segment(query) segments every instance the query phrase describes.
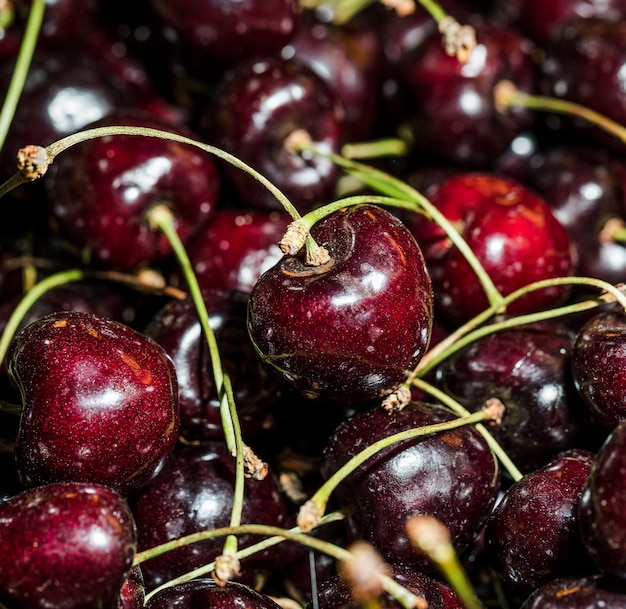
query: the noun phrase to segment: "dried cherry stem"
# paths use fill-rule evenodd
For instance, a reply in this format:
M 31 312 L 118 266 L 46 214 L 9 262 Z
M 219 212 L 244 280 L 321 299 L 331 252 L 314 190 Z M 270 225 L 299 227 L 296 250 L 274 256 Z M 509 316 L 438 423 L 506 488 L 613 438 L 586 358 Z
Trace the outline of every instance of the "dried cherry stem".
M 485 326 L 481 325 L 495 315 L 505 311 L 497 307 L 490 307 L 446 337 L 426 353 L 413 371 L 408 375 L 407 383 L 412 385 L 416 378 L 421 377 L 456 352 L 478 339 L 501 330 L 564 316 L 593 309 L 611 302 L 618 302 L 626 311 L 626 295 L 623 284 L 616 286 L 596 278 L 572 276 L 548 279 L 529 284 L 512 293 L 504 298 L 503 305 L 505 307 L 528 293 L 557 285 L 583 285 L 599 289 L 603 292 L 596 298 L 534 313 L 517 316 Z
M 607 243 L 607 242 L 624 243 L 626 242 L 626 222 L 621 218 L 615 217 L 607 220 L 599 234 L 599 238 L 600 242 Z
M 481 422 L 475 425 L 476 430 L 481 434 L 495 456 L 514 481 L 521 479 L 523 475 L 497 441 L 489 431 Z M 413 381 L 413 386 L 427 393 L 438 400 L 445 406 L 454 412 L 460 417 L 468 417 L 471 413 L 449 395 L 423 380 L 416 377 Z
M 341 167 L 348 173 L 356 177 L 366 185 L 384 195 L 412 205 L 415 212 L 423 214 L 439 226 L 450 240 L 460 251 L 476 275 L 484 291 L 490 305 L 497 308 L 503 304 L 503 297 L 474 253 L 457 229 L 429 200 L 418 191 L 407 184 L 385 172 L 368 165 L 357 162 L 338 155 L 321 151 L 310 144 L 302 143 L 301 149 L 329 159 Z
M 519 107 L 535 110 L 569 115 L 584 119 L 617 138 L 626 144 L 626 128 L 615 121 L 585 106 L 566 100 L 526 93 L 520 90 L 510 81 L 501 81 L 494 89 L 494 99 L 496 107 L 500 112 L 505 113 L 510 107 Z
M 0 0 L 0 29 L 6 29 L 10 27 L 14 20 L 15 12 L 13 4 L 11 0 Z
M 209 322 L 209 316 L 195 272 L 184 246 L 176 231 L 172 212 L 164 205 L 157 205 L 148 212 L 148 219 L 155 229 L 160 230 L 168 241 L 189 288 L 189 292 L 197 312 L 198 318 L 208 346 L 215 384 L 220 403 L 220 410 L 222 425 L 228 449 L 232 454 L 236 454 L 237 443 L 235 437 L 235 431 L 224 386 L 224 374 L 216 338 Z
M 473 413 L 469 413 L 453 420 L 403 431 L 384 438 L 373 443 L 353 457 L 326 480 L 314 494 L 301 508 L 298 514 L 297 523 L 301 530 L 309 531 L 323 515 L 331 495 L 341 482 L 369 459 L 381 451 L 400 442 L 411 439 L 439 433 L 467 425 L 473 425 L 502 415 L 485 409 Z
M 406 528 L 410 543 L 416 548 L 426 554 L 438 568 L 448 582 L 458 595 L 466 609 L 485 609 L 476 594 L 474 589 L 451 542 L 450 530 L 440 521 L 431 515 L 424 514 L 411 517 L 406 524 Z
M 272 526 L 250 524 L 233 528 L 227 527 L 204 532 L 181 538 L 175 542 L 186 542 L 186 544 L 228 535 L 240 535 L 247 534 L 277 537 L 299 543 L 316 551 L 321 552 L 341 561 L 348 561 L 352 559 L 352 555 L 348 550 L 324 540 L 319 539 L 293 529 L 287 530 Z M 405 609 L 427 609 L 424 600 L 386 575 L 380 575 L 384 590 L 394 597 Z M 160 590 L 180 582 L 181 577 L 157 588 L 146 595 L 146 601 Z M 152 557 L 145 554 L 150 551 L 144 551 L 136 556 L 134 564 L 138 564 Z M 169 544 L 165 544 L 152 550 L 160 549 Z
M 0 114 L 0 150 L 2 150 L 22 92 L 31 63 L 41 28 L 45 11 L 45 0 L 33 0 L 16 62 Z

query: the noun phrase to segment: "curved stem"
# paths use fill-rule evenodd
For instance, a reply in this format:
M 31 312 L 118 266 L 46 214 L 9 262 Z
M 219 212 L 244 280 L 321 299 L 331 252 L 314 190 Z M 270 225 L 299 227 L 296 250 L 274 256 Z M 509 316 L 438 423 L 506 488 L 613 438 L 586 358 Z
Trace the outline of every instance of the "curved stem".
M 523 475 L 511 460 L 507 454 L 484 425 L 480 423 L 475 425 L 476 430 L 481 434 L 489 446 L 491 450 L 514 481 L 520 480 Z M 470 412 L 447 394 L 419 378 L 415 378 L 412 383 L 413 386 L 427 393 L 437 399 L 451 410 L 461 417 L 469 416 Z
M 323 484 L 303 506 L 298 517 L 298 523 L 300 527 L 306 530 L 310 529 L 311 518 L 319 517 L 323 515 L 332 492 L 352 473 L 369 459 L 384 449 L 406 440 L 433 434 L 439 433 L 467 425 L 471 425 L 485 420 L 489 417 L 483 410 L 473 413 L 468 413 L 460 418 L 445 422 L 412 429 L 397 433 L 374 442 L 352 458 L 327 479 Z
M 22 92 L 29 70 L 43 20 L 45 9 L 45 0 L 33 0 L 20 49 L 2 108 L 0 112 L 0 150 L 2 150 Z

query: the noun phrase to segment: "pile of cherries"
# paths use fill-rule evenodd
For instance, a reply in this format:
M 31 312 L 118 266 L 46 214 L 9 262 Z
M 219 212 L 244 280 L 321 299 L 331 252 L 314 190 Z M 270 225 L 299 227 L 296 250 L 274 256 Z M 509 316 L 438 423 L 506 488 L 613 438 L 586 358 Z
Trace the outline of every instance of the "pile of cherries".
M 0 236 L 0 560 L 0 606 L 8 609 L 259 608 L 429 607 L 433 609 L 626 607 L 626 0 L 442 0 L 438 3 L 388 0 L 11 0 L 0 4 L 0 90 L 8 92 L 0 115 L 0 194 L 5 211 Z M 412 525 L 433 517 L 446 533 L 432 546 Z

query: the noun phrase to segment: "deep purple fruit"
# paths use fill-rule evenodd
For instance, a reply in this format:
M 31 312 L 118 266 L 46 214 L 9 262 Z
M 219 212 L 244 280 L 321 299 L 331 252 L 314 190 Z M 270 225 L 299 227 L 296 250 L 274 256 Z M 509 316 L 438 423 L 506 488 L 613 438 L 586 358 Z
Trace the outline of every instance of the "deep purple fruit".
M 9 501 L 0 505 L 0 543 L 3 549 L 0 559 L 0 603 L 7 607 L 25 609 L 42 609 L 52 607 L 63 609 L 109 609 L 115 606 L 125 580 L 130 571 L 136 548 L 136 534 L 132 515 L 124 499 L 110 488 L 98 485 L 72 482 L 51 484 L 24 491 Z
M 419 246 L 404 225 L 386 210 L 372 206 L 346 208 L 327 217 L 314 226 L 312 233 L 318 244 L 328 248 L 332 260 L 320 266 L 305 265 L 303 255 L 287 256 L 260 278 L 250 297 L 248 323 L 251 336 L 261 357 L 298 390 L 308 396 L 355 402 L 377 398 L 393 391 L 404 381 L 406 369 L 418 362 L 428 344 L 432 322 L 432 294 L 430 281 Z
M 522 605 L 522 609 L 588 609 L 592 607 L 607 609 L 626 609 L 626 587 L 606 578 L 595 576 L 586 577 L 566 577 L 557 579 L 542 586 L 533 592 Z
M 83 481 L 109 485 L 125 495 L 132 493 L 147 483 L 161 467 L 177 440 L 179 423 L 177 382 L 173 363 L 162 347 L 147 337 L 122 324 L 93 314 L 76 312 L 58 312 L 37 320 L 19 333 L 13 341 L 9 355 L 9 371 L 20 390 L 23 400 L 23 411 L 15 452 L 20 476 L 26 487 L 60 481 Z

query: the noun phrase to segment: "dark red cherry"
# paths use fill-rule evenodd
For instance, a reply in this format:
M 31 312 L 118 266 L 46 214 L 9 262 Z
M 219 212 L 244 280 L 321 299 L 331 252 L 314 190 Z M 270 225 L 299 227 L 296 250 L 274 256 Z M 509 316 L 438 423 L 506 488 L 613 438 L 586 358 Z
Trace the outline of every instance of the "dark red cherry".
M 25 609 L 42 609 L 48 607 L 75 609 L 109 608 L 114 607 L 126 578 L 130 571 L 136 548 L 136 533 L 131 512 L 123 498 L 110 488 L 100 485 L 69 482 L 46 485 L 24 491 L 7 502 L 0 504 L 0 541 L 3 551 L 0 561 L 0 602 L 7 607 Z
M 452 542 L 459 553 L 466 550 L 486 520 L 495 502 L 499 488 L 498 466 L 487 444 L 472 426 L 401 442 L 376 454 L 345 479 L 337 490 L 337 499 L 342 505 L 354 507 L 354 512 L 349 519 L 353 536 L 370 541 L 387 561 L 402 563 L 422 571 L 433 570 L 433 565 L 424 555 L 411 547 L 406 532 L 406 522 L 409 517 L 418 514 L 429 514 L 439 519 L 449 528 Z M 355 415 L 340 426 L 330 439 L 323 457 L 322 470 L 325 477 L 330 476 L 352 457 L 377 440 L 405 430 L 454 419 L 454 415 L 444 408 L 420 402 L 412 402 L 400 411 L 390 415 L 379 406 Z
M 461 173 L 443 182 L 430 196 L 430 200 L 448 220 L 454 223 L 500 292 L 505 295 L 536 281 L 571 275 L 575 268 L 575 252 L 566 231 L 555 217 L 547 203 L 521 184 L 513 180 L 486 173 Z M 484 291 L 464 257 L 438 225 L 415 213 L 409 225 L 423 251 L 433 283 L 437 312 L 451 323 L 460 324 L 486 309 L 488 304 Z M 568 286 L 554 286 L 533 292 L 513 302 L 506 310 L 510 313 L 530 313 L 556 305 L 566 297 L 569 291 Z
M 222 442 L 209 442 L 193 445 L 178 445 L 154 481 L 134 497 L 132 507 L 138 529 L 138 548 L 143 550 L 189 534 L 229 526 L 232 507 L 235 479 L 235 459 Z M 182 547 L 141 564 L 148 590 L 184 573 L 209 563 L 222 553 L 225 538 L 216 538 Z M 282 526 L 285 521 L 285 504 L 276 481 L 271 473 L 263 480 L 246 479 L 242 522 Z M 279 555 L 272 549 L 262 551 L 241 561 L 242 581 L 253 582 L 257 576 L 266 576 L 273 568 Z M 238 537 L 240 549 L 260 540 L 255 536 L 243 535 Z
M 144 330 L 145 334 L 160 344 L 172 359 L 175 367 L 179 386 L 180 432 L 187 440 L 208 439 L 224 440 L 219 400 L 215 386 L 211 360 L 193 301 L 189 297 L 183 300 L 172 300 L 163 307 Z M 276 380 L 258 358 L 248 335 L 246 321 L 247 295 L 241 292 L 221 291 L 203 292 L 211 327 L 216 336 L 222 368 L 229 376 L 232 384 L 243 436 L 247 440 L 267 434 L 274 425 L 272 414 L 273 407 L 280 397 L 280 389 Z
M 350 402 L 366 401 L 393 392 L 405 378 L 405 371 L 420 359 L 428 345 L 432 321 L 432 294 L 430 282 L 420 249 L 405 225 L 384 209 L 368 205 L 348 208 L 330 215 L 314 226 L 312 233 L 319 245 L 324 245 L 330 253 L 330 261 L 320 266 L 306 265 L 302 255 L 286 256 L 260 278 L 250 296 L 248 326 L 253 341 L 261 357 L 299 391 L 308 396 Z
M 593 565 L 583 545 L 578 526 L 577 510 L 583 487 L 592 465 L 594 456 L 590 451 L 570 450 L 562 453 L 545 466 L 528 474 L 508 488 L 491 515 L 485 533 L 492 566 L 500 576 L 508 589 L 524 597 L 543 584 L 562 576 L 584 575 L 593 571 Z
M 541 64 L 542 78 L 541 88 L 545 94 L 578 103 L 604 115 L 621 124 L 626 124 L 626 92 L 623 85 L 623 75 L 626 68 L 626 19 L 617 19 L 593 17 L 577 17 L 572 19 L 554 35 L 550 42 L 545 48 L 545 57 Z M 589 129 L 603 143 L 614 147 L 619 153 L 623 153 L 623 142 L 594 127 Z M 579 126 L 589 128 L 589 124 L 582 121 Z
M 231 609 L 235 608 L 256 609 L 280 609 L 280 606 L 267 596 L 245 585 L 235 582 L 230 582 L 224 587 L 217 585 L 214 580 L 201 578 L 172 586 L 160 591 L 151 598 L 145 606 L 145 609 L 163 609 L 186 608 L 191 609 L 205 607 L 211 607 L 211 609 Z
M 207 154 L 191 146 L 159 138 L 128 136 L 109 136 L 91 140 L 64 152 L 55 162 L 46 181 L 49 211 L 53 225 L 70 249 L 78 254 L 83 261 L 97 266 L 121 270 L 133 269 L 170 255 L 171 250 L 166 238 L 152 227 L 147 216 L 151 208 L 158 204 L 165 204 L 173 211 L 177 233 L 184 242 L 209 219 L 216 205 L 219 189 L 219 180 L 215 164 Z M 188 131 L 143 115 L 117 113 L 89 126 L 94 127 L 117 124 L 150 128 L 190 136 Z
M 383 67 L 383 53 L 380 39 L 375 30 L 369 23 L 360 23 L 355 20 L 340 26 L 323 22 L 311 11 L 304 11 L 299 17 L 294 35 L 281 53 L 285 57 L 292 57 L 310 68 L 324 80 L 338 95 L 345 107 L 348 138 L 352 141 L 363 141 L 374 137 L 373 129 L 378 114 Z
M 623 582 L 626 578 L 626 423 L 622 422 L 614 428 L 597 454 L 586 482 L 579 505 L 578 515 L 583 541 L 595 564 L 605 573 L 618 578 Z
M 463 605 L 456 593 L 445 584 L 426 575 L 401 564 L 391 565 L 393 579 L 407 589 L 426 601 L 430 609 L 461 609 Z M 363 605 L 353 599 L 348 585 L 338 576 L 334 576 L 322 583 L 320 587 L 316 606 L 310 601 L 306 609 L 312 609 L 317 606 L 321 609 L 357 609 Z M 377 600 L 379 609 L 399 609 L 403 606 L 388 594 L 384 593 Z
M 608 228 L 611 222 L 623 223 L 623 204 L 625 191 L 620 181 L 620 172 L 625 170 L 626 166 L 621 160 L 601 149 L 581 146 L 559 146 L 534 156 L 527 179 L 529 186 L 548 203 L 559 221 L 566 228 L 578 253 L 578 274 L 605 280 L 613 284 L 622 282 L 626 276 L 626 246 L 611 238 Z
M 556 579 L 540 587 L 529 596 L 522 605 L 522 609 L 587 609 L 591 607 L 601 607 L 605 609 L 624 609 L 626 605 L 626 587 L 609 579 L 595 575 L 590 575 L 585 577 L 565 577 Z
M 413 111 L 413 126 L 416 150 L 427 155 L 476 167 L 482 166 L 504 151 L 516 135 L 531 124 L 529 110 L 522 109 L 501 113 L 494 108 L 493 89 L 500 80 L 512 80 L 521 91 L 531 92 L 534 86 L 533 66 L 531 56 L 532 45 L 513 30 L 485 21 L 471 20 L 476 30 L 477 45 L 468 63 L 462 65 L 456 57 L 447 56 L 441 42 L 441 34 L 435 31 L 402 66 L 400 84 L 408 90 Z
M 288 138 L 295 130 L 307 133 L 313 145 L 324 151 L 338 153 L 345 137 L 345 110 L 337 94 L 311 69 L 296 61 L 272 56 L 239 63 L 219 81 L 211 103 L 201 112 L 200 129 L 207 140 L 237 157 L 258 171 L 284 192 L 298 210 L 303 212 L 328 200 L 333 194 L 339 174 L 337 166 L 329 160 L 321 157 L 301 154 L 291 149 Z M 241 170 L 226 164 L 224 170 L 242 202 L 248 206 L 275 209 L 283 209 L 275 197 L 265 188 Z
M 291 219 L 287 214 L 276 211 L 218 209 L 203 228 L 188 240 L 186 250 L 195 272 L 199 285 L 204 289 L 223 289 L 250 292 L 261 275 L 278 261 L 283 256 L 278 243 L 282 238 Z M 181 279 L 177 277 L 177 283 L 181 283 Z
M 178 389 L 173 363 L 162 347 L 144 335 L 120 323 L 93 314 L 77 312 L 58 312 L 37 320 L 19 333 L 13 341 L 8 359 L 9 372 L 22 393 L 23 409 L 15 453 L 20 476 L 24 485 L 33 486 L 56 481 L 83 481 L 109 485 L 125 495 L 135 492 L 154 477 L 173 448 L 178 436 Z
M 143 609 L 145 601 L 145 592 L 143 575 L 141 570 L 140 565 L 134 565 L 131 569 L 128 575 L 122 585 L 119 595 L 118 603 L 115 609 Z
M 572 333 L 558 323 L 534 328 L 512 329 L 491 334 L 476 341 L 449 357 L 437 370 L 437 382 L 442 389 L 469 409 L 476 410 L 493 397 L 500 399 L 506 408 L 501 423 L 491 431 L 517 466 L 527 472 L 544 465 L 559 453 L 575 446 L 577 441 L 581 441 L 584 409 L 569 370 L 574 338 Z
M 626 355 L 626 316 L 620 311 L 606 311 L 588 320 L 578 332 L 572 355 L 572 367 L 575 381 L 584 400 L 596 419 L 600 421 L 607 429 L 611 429 L 626 418 L 626 372 L 621 364 L 622 360 Z

